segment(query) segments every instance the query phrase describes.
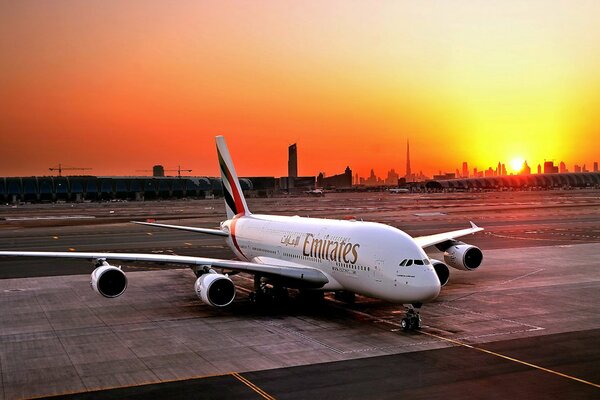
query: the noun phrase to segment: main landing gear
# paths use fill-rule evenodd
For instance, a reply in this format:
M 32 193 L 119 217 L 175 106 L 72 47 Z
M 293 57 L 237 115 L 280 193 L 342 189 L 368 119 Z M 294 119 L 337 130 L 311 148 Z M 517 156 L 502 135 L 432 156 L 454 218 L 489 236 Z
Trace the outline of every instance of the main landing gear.
M 261 304 L 272 303 L 277 304 L 281 304 L 288 300 L 288 291 L 285 287 L 278 285 L 271 285 L 267 283 L 259 276 L 255 274 L 254 281 L 254 291 L 250 293 L 250 300 L 254 303 Z
M 420 308 L 423 304 L 410 304 L 404 306 L 407 307 L 407 311 L 405 317 L 401 320 L 400 324 L 403 330 L 406 331 L 420 329 L 421 325 Z

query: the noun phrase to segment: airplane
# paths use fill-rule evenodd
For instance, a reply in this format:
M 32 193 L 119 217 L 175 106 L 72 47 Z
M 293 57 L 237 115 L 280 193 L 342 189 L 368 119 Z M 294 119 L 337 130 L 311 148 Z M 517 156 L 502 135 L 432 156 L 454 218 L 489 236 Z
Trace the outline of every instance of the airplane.
M 389 188 L 388 191 L 389 193 L 396 194 L 405 193 L 409 193 L 409 189 L 403 188 Z
M 305 193 L 313 196 L 324 196 L 324 190 L 320 188 L 315 189 L 306 191 L 305 192 Z
M 241 272 L 254 274 L 254 290 L 249 298 L 256 303 L 286 298 L 289 288 L 298 289 L 309 296 L 322 297 L 325 291 L 332 291 L 338 294 L 358 294 L 404 305 L 407 310 L 400 323 L 404 330 L 420 329 L 421 325 L 420 309 L 422 305 L 435 299 L 449 279 L 449 267 L 469 271 L 477 270 L 483 260 L 483 252 L 478 248 L 455 239 L 484 230 L 472 222 L 469 228 L 426 236 L 412 237 L 395 227 L 373 222 L 252 214 L 246 202 L 224 136 L 216 136 L 216 144 L 227 218 L 217 229 L 131 221 L 137 224 L 151 227 L 181 230 L 223 237 L 239 260 L 229 260 L 201 257 L 155 254 L 91 252 L 54 252 L 0 251 L 0 256 L 17 256 L 89 259 L 97 268 L 91 273 L 90 284 L 94 291 L 107 298 L 119 298 L 126 290 L 129 281 L 121 268 L 113 265 L 108 261 L 137 262 L 151 262 L 189 266 L 197 277 L 194 286 L 196 294 L 203 303 L 216 307 L 224 307 L 232 303 L 237 291 L 230 275 Z M 423 249 L 434 245 L 444 253 L 444 262 L 429 258 Z

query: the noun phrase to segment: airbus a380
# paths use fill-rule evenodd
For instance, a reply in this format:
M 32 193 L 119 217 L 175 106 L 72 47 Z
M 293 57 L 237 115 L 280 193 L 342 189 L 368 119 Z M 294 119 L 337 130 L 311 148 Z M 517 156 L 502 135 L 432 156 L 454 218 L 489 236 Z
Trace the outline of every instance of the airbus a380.
M 228 220 L 220 223 L 220 229 L 212 229 L 141 222 L 134 223 L 155 227 L 176 229 L 223 237 L 240 261 L 187 256 L 130 253 L 1 251 L 0 256 L 22 256 L 90 259 L 97 266 L 91 275 L 91 288 L 103 297 L 114 298 L 122 295 L 127 287 L 127 277 L 120 267 L 112 266 L 108 261 L 151 262 L 186 265 L 192 268 L 197 277 L 194 287 L 197 295 L 204 303 L 216 307 L 224 307 L 233 302 L 236 292 L 235 285 L 228 275 L 240 272 L 254 274 L 254 291 L 251 297 L 254 301 L 287 295 L 287 288 L 294 288 L 313 293 L 331 291 L 364 295 L 407 306 L 407 313 L 400 323 L 405 330 L 418 329 L 421 325 L 420 309 L 422 304 L 434 300 L 449 277 L 449 266 L 461 270 L 473 271 L 480 266 L 483 256 L 479 248 L 456 240 L 456 238 L 484 230 L 471 222 L 470 228 L 427 236 L 413 237 L 394 227 L 372 222 L 252 214 L 247 205 L 224 138 L 217 135 L 216 144 Z M 423 249 L 434 245 L 444 253 L 444 262 L 429 258 Z

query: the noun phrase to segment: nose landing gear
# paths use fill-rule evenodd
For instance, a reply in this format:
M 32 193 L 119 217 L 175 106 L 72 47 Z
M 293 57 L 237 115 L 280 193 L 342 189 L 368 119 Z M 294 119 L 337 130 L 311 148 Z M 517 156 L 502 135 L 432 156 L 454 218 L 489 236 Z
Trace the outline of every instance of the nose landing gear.
M 407 307 L 407 311 L 405 317 L 401 320 L 400 324 L 403 330 L 406 331 L 420 329 L 421 325 L 421 319 L 419 311 L 422 304 L 410 304 L 404 306 Z

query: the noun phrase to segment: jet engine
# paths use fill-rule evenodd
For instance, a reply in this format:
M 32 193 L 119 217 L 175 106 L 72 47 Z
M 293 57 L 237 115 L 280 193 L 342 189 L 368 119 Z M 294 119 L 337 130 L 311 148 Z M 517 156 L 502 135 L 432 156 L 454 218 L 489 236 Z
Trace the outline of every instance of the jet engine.
M 440 282 L 441 286 L 445 286 L 447 283 L 449 279 L 450 274 L 448 266 L 442 262 L 437 260 L 431 259 L 431 262 Z
M 444 259 L 447 264 L 452 267 L 461 270 L 469 271 L 477 269 L 481 264 L 483 257 L 483 253 L 478 247 L 459 242 L 445 249 L 444 255 Z
M 234 300 L 236 291 L 234 284 L 228 276 L 216 273 L 207 273 L 200 276 L 196 281 L 194 286 L 197 296 L 206 304 L 216 307 L 223 307 L 229 305 Z
M 124 272 L 120 268 L 110 265 L 104 261 L 101 265 L 92 272 L 90 284 L 93 290 L 97 293 L 108 298 L 114 298 L 123 294 L 127 287 L 127 278 Z

